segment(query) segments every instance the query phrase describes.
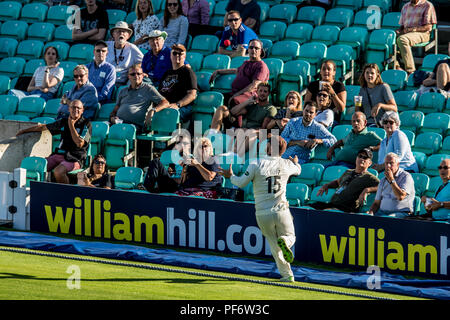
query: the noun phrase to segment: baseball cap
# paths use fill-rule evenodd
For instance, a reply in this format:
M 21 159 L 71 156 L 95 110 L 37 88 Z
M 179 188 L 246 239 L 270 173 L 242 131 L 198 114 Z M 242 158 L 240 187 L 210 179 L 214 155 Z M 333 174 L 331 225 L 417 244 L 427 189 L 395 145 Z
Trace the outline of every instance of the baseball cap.
M 373 154 L 371 150 L 368 148 L 364 148 L 360 150 L 359 150 L 357 155 L 363 154 L 367 156 L 367 157 L 371 159 L 373 158 Z

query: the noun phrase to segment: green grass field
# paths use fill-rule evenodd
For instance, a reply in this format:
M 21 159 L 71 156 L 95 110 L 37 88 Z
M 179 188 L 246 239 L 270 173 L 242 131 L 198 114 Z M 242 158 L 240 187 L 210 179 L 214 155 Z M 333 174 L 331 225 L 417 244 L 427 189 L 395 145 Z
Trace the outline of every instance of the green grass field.
M 5 300 L 111 300 L 141 300 L 272 300 L 351 300 L 364 298 L 270 285 L 246 282 L 203 276 L 125 266 L 111 265 L 95 262 L 89 262 L 33 255 L 22 253 L 0 251 L 0 299 Z M 384 297 L 394 299 L 417 299 L 415 298 L 370 291 L 358 290 L 296 282 L 293 286 L 301 286 L 368 295 L 376 297 Z M 79 270 L 79 288 L 70 288 L 75 282 L 68 280 L 73 274 L 73 270 Z M 276 281 L 271 279 L 237 275 L 239 277 L 249 279 Z M 210 274 L 231 276 L 229 274 L 206 271 Z M 201 271 L 190 269 L 168 267 L 180 270 Z M 143 265 L 152 266 L 151 264 L 137 263 Z

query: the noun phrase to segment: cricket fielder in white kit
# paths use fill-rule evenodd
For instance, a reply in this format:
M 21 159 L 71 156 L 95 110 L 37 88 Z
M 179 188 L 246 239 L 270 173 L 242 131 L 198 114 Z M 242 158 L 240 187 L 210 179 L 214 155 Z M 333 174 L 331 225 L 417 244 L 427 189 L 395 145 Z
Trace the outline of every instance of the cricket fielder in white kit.
M 294 257 L 293 253 L 290 248 L 294 245 L 296 239 L 295 234 L 293 219 L 289 209 L 289 204 L 286 198 L 286 185 L 291 175 L 300 175 L 301 169 L 297 157 L 286 159 L 280 158 L 287 146 L 286 142 L 281 136 L 273 136 L 267 140 L 267 146 L 266 150 L 268 156 L 260 159 L 255 163 L 250 164 L 244 174 L 240 176 L 235 176 L 232 171 L 231 167 L 227 170 L 221 168 L 221 173 L 224 177 L 229 178 L 232 184 L 242 188 L 252 181 L 255 201 L 255 213 L 258 226 L 270 245 L 271 252 L 274 258 L 279 271 L 282 277 L 279 281 L 288 282 L 294 282 L 294 277 L 290 265 L 293 261 Z

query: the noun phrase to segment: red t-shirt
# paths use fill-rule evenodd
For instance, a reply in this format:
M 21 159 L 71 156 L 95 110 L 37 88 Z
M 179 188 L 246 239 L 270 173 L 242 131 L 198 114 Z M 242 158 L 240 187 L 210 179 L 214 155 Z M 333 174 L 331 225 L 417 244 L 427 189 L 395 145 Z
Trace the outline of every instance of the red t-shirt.
M 234 94 L 247 86 L 255 80 L 264 81 L 269 81 L 269 69 L 264 61 L 253 61 L 247 60 L 238 68 L 236 77 L 231 86 L 232 88 L 232 93 Z

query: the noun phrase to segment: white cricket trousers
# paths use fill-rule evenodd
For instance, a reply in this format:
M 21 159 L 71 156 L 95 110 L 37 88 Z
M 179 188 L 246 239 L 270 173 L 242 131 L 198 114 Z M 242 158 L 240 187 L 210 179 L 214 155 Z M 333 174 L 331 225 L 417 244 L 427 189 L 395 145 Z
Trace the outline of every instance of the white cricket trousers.
M 267 211 L 263 212 L 256 212 L 256 218 L 258 226 L 270 245 L 270 249 L 276 263 L 279 272 L 282 277 L 293 276 L 290 264 L 284 260 L 282 251 L 279 247 L 277 241 L 279 237 L 283 237 L 288 247 L 292 247 L 296 241 L 295 232 L 292 215 L 291 215 L 290 211 L 282 211 L 280 212 Z

